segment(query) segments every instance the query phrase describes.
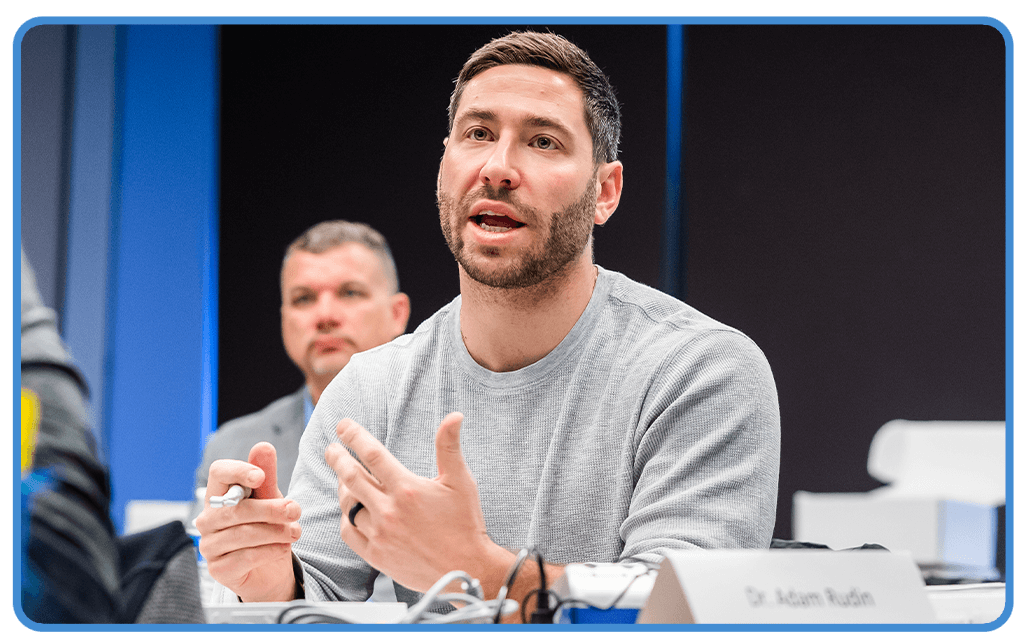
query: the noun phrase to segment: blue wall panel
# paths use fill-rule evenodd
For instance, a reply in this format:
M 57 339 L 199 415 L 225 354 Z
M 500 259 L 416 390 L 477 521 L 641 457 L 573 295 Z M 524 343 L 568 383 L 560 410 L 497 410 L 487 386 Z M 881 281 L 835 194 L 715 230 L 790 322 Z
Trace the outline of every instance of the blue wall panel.
M 205 298 L 213 298 L 216 272 L 217 178 L 217 35 L 215 26 L 132 26 L 118 28 L 116 76 L 119 104 L 112 200 L 111 243 L 113 256 L 107 343 L 109 357 L 104 415 L 108 420 L 113 493 L 112 514 L 118 527 L 123 526 L 125 503 L 133 499 L 191 499 L 192 477 L 204 436 L 212 429 L 214 414 L 210 373 L 216 352 L 213 313 Z

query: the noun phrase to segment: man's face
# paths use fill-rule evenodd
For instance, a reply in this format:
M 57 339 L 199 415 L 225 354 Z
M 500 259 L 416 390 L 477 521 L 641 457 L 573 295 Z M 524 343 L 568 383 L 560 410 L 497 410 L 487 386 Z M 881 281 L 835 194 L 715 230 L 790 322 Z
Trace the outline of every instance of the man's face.
M 482 72 L 466 84 L 441 163 L 437 192 L 442 231 L 455 258 L 472 279 L 490 286 L 512 288 L 536 285 L 582 256 L 588 244 L 594 223 L 604 223 L 597 213 L 597 169 L 592 158 L 592 140 L 585 121 L 582 93 L 570 76 L 539 67 L 522 65 L 503 65 Z
M 282 277 L 282 332 L 284 345 L 289 356 L 304 374 L 307 382 L 323 387 L 345 366 L 353 354 L 383 344 L 403 333 L 408 318 L 407 299 L 403 294 L 392 294 L 379 257 L 362 244 L 349 242 L 319 254 L 295 250 L 285 262 Z

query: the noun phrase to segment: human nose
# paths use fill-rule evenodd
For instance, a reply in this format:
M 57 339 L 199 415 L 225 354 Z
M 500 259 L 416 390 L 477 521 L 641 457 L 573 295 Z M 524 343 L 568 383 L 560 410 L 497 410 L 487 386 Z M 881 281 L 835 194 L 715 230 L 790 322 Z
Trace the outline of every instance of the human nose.
M 342 325 L 343 321 L 343 317 L 342 308 L 331 294 L 323 294 L 318 301 L 316 311 L 316 326 L 318 330 L 323 332 L 332 330 Z
M 485 185 L 515 189 L 520 185 L 521 178 L 515 164 L 516 151 L 512 140 L 500 139 L 492 148 L 489 155 L 480 171 L 480 181 Z

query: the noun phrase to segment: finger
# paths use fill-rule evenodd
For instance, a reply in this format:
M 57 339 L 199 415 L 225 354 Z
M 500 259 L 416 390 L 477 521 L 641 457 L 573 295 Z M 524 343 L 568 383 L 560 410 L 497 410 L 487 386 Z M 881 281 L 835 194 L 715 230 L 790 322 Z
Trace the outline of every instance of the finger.
M 353 550 L 357 555 L 363 559 L 368 560 L 369 538 L 364 535 L 359 529 L 351 525 L 346 514 L 342 516 L 340 535 L 345 544 Z M 361 519 L 368 520 L 368 510 L 363 510 L 357 514 L 361 515 L 355 518 L 355 523 L 362 526 Z
M 255 547 L 232 551 L 222 556 L 211 558 L 206 557 L 209 572 L 222 583 L 232 586 L 243 583 L 253 571 L 280 556 L 288 557 L 291 550 L 290 544 L 282 543 L 273 543 Z
M 464 415 L 460 412 L 452 412 L 445 417 L 439 426 L 436 436 L 437 469 L 441 478 L 469 478 L 469 472 L 461 451 L 460 438 L 460 430 Z
M 345 491 L 355 498 L 350 505 L 359 500 L 370 505 L 375 505 L 383 494 L 378 483 L 358 461 L 340 444 L 332 443 L 326 449 L 326 461 L 336 473 L 341 486 L 340 495 L 342 504 Z
M 337 425 L 337 435 L 341 442 L 352 450 L 375 479 L 384 485 L 388 487 L 406 475 L 410 472 L 373 436 L 364 428 L 356 422 L 350 419 L 343 419 Z
M 264 482 L 266 474 L 260 467 L 244 461 L 229 459 L 220 459 L 213 462 L 210 467 L 205 499 L 208 503 L 211 496 L 223 496 L 231 486 L 237 484 L 250 488 L 255 488 Z
M 364 503 L 360 501 L 353 495 L 345 484 L 340 483 L 338 487 L 338 503 L 341 513 L 341 530 L 345 525 L 350 527 L 350 512 L 355 505 L 360 503 L 365 516 L 369 516 L 369 512 Z M 357 515 L 361 512 L 355 514 L 355 524 L 357 521 Z M 347 453 L 345 457 L 353 459 Z M 347 451 L 340 447 L 340 451 Z
M 201 540 L 200 549 L 203 556 L 209 561 L 224 557 L 236 551 L 260 547 L 271 544 L 291 544 L 297 541 L 301 535 L 301 528 L 298 522 L 276 525 L 264 523 L 253 523 L 239 525 L 207 535 Z
M 282 498 L 283 496 L 277 485 L 277 460 L 275 447 L 267 442 L 259 442 L 251 448 L 248 458 L 249 463 L 258 467 L 264 472 L 264 478 L 259 487 L 251 486 L 253 490 L 252 497 L 259 499 L 273 499 Z
M 206 508 L 196 519 L 196 526 L 203 536 L 209 534 L 242 524 L 286 524 L 300 520 L 301 506 L 293 499 L 255 499 L 251 498 L 244 500 L 236 506 L 219 508 Z
M 340 539 L 358 555 L 365 559 L 368 555 L 369 544 L 370 538 L 362 530 L 372 530 L 372 515 L 370 508 L 364 507 L 354 515 L 354 522 L 350 523 L 350 510 L 356 502 L 350 496 L 348 501 L 344 501 L 344 495 L 341 493 L 340 500 L 341 513 L 340 518 Z
M 348 523 L 360 531 L 365 535 L 365 531 L 358 527 L 358 522 L 359 518 L 363 513 L 366 520 L 370 519 L 371 515 L 369 510 L 360 502 L 343 505 L 347 508 L 342 514 L 346 518 Z M 362 523 L 366 528 L 370 527 L 371 523 Z
M 352 494 L 345 484 L 341 483 L 338 488 L 339 505 L 341 512 L 341 530 L 347 526 L 358 529 L 361 536 L 366 537 L 374 536 L 368 531 L 373 529 L 371 522 L 371 509 Z M 354 520 L 352 524 L 350 512 L 359 502 L 362 506 L 354 515 Z M 362 521 L 363 530 L 357 527 L 358 521 Z M 345 457 L 353 461 L 349 454 L 345 454 Z M 338 445 L 340 451 L 346 452 L 347 451 Z

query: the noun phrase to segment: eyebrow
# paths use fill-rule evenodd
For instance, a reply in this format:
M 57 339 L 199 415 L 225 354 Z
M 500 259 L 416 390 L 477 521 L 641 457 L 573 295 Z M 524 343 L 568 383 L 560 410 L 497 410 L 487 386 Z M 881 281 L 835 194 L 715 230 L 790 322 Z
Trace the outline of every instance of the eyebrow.
M 537 116 L 531 116 L 522 120 L 519 125 L 540 128 L 550 128 L 558 131 L 566 141 L 573 139 L 571 130 L 560 122 L 545 117 Z M 498 120 L 497 114 L 494 110 L 473 108 L 470 108 L 456 120 L 456 125 L 464 123 L 468 121 L 477 121 L 494 122 Z
M 349 279 L 330 287 L 330 290 L 339 290 L 344 288 L 367 289 L 371 288 L 369 284 L 361 280 L 353 279 Z M 310 292 L 316 292 L 322 289 L 306 284 L 300 284 L 292 286 L 288 289 L 287 294 L 291 295 L 296 294 L 300 294 Z

